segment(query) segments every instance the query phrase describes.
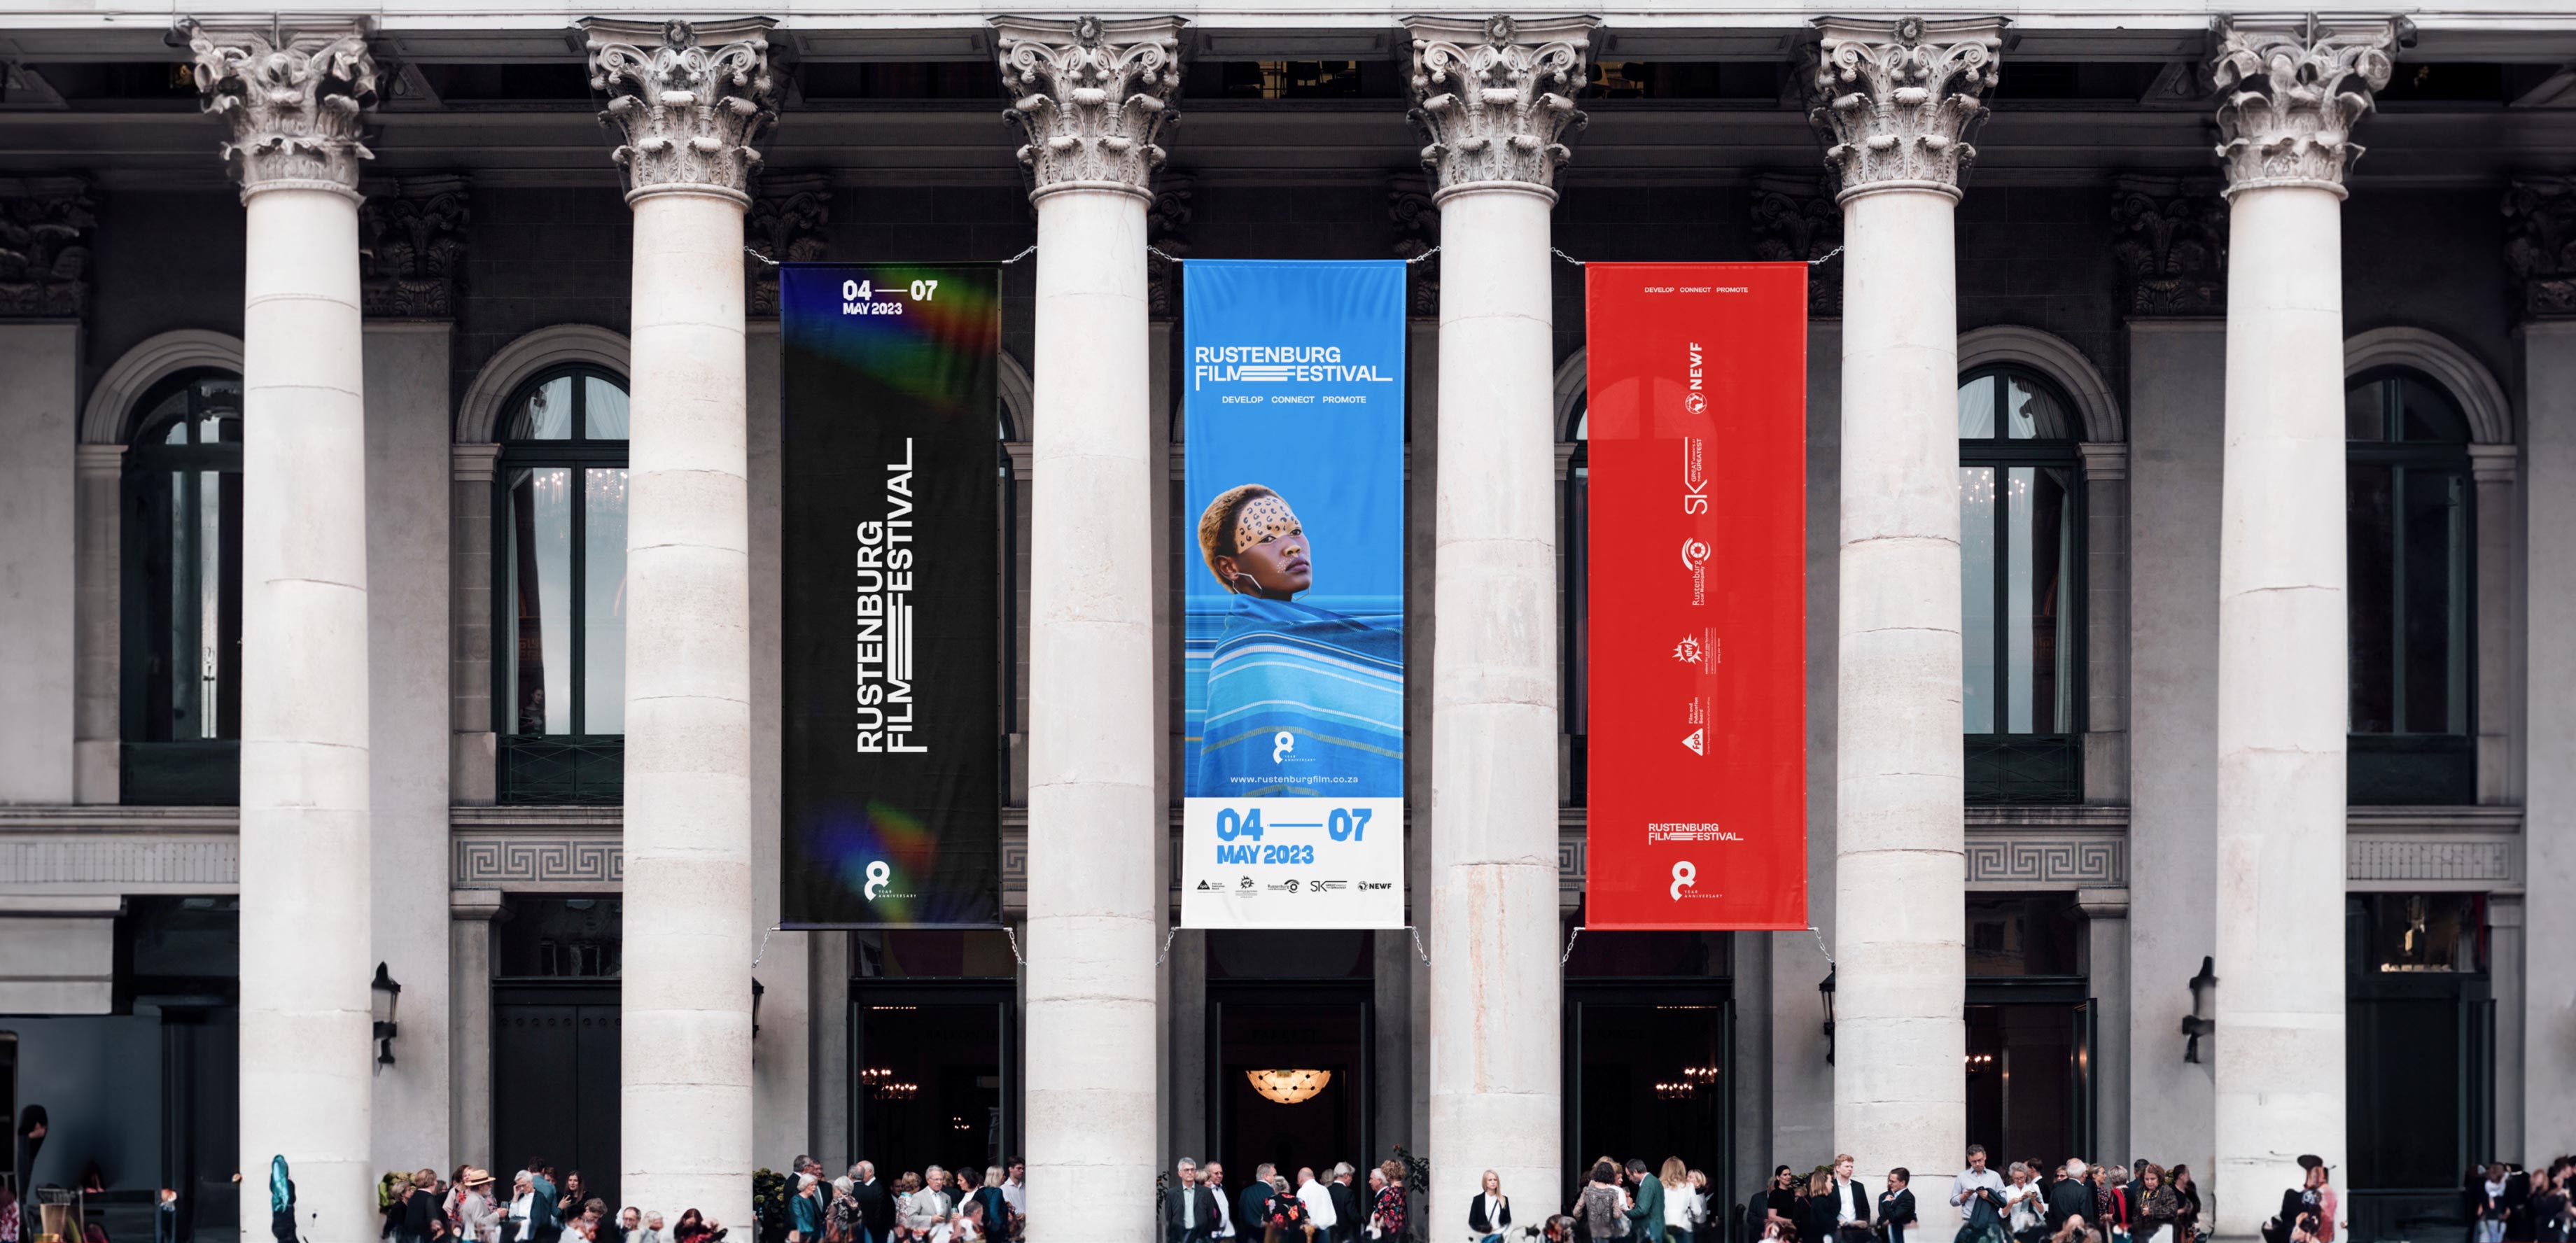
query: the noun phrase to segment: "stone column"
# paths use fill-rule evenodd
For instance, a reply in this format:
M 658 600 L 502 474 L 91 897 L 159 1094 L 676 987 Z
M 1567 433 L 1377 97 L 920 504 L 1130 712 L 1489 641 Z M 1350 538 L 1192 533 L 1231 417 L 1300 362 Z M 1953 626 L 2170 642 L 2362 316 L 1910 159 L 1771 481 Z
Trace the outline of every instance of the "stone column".
M 299 1189 L 298 1228 L 311 1238 L 370 1238 L 376 1229 L 370 1157 L 372 1013 L 368 550 L 357 183 L 362 108 L 376 95 L 376 69 L 360 30 L 350 24 L 281 30 L 268 24 L 186 27 L 204 109 L 230 124 L 222 149 L 240 181 L 245 209 L 243 615 L 240 771 L 240 1109 L 241 1217 L 245 1238 L 265 1231 L 269 1213 L 266 1172 L 272 1155 L 284 1155 Z
M 749 1222 L 753 1152 L 751 670 L 747 474 L 744 217 L 759 153 L 749 145 L 775 120 L 765 18 L 712 23 L 586 21 L 593 89 L 609 97 L 602 121 L 613 135 L 634 218 L 625 765 L 624 895 L 629 909 L 652 916 L 627 922 L 621 1006 L 621 1193 L 628 1202 L 671 1218 L 692 1206 L 723 1222 Z
M 1486 19 L 1412 18 L 1412 93 L 1441 226 L 1439 371 L 1435 523 L 1431 783 L 1428 890 L 1429 1152 L 1437 1155 L 1428 1222 L 1460 1217 L 1483 1169 L 1495 1169 L 1507 1188 L 1554 1188 L 1561 1180 L 1560 954 L 1557 847 L 1559 695 L 1550 230 L 1556 170 L 1571 156 L 1561 139 L 1586 120 L 1571 101 L 1586 79 L 1592 17 L 1519 22 L 1500 15 Z
M 1986 114 L 1979 97 L 1995 81 L 2001 19 L 1905 19 L 1823 21 L 1811 119 L 1830 137 L 1825 164 L 1837 175 L 1844 220 L 1836 850 L 1837 1059 L 1834 1078 L 1834 1142 L 1868 1171 L 1902 1165 L 1926 1173 L 1959 1169 L 1964 1121 L 1964 849 L 1954 209 L 1973 149 L 1965 139 Z M 1939 1222 L 1949 1181 L 1929 1175 L 1918 1189 L 1928 1222 Z
M 2216 811 L 2217 865 L 2214 1232 L 2222 1239 L 2250 1239 L 2275 1208 L 2271 1192 L 2298 1179 L 2294 1157 L 2312 1153 L 2341 1168 L 2346 1144 L 2344 893 L 2348 703 L 2340 211 L 2351 127 L 2389 76 L 2397 24 L 2383 20 L 2327 30 L 2312 20 L 2297 28 L 2221 24 L 2215 68 L 2230 220 L 2224 462 L 2219 573 Z
M 449 775 L 451 801 L 457 805 L 492 805 L 497 797 L 497 741 L 493 689 L 493 555 L 494 485 L 501 445 L 487 443 L 452 443 L 449 448 L 451 487 L 451 651 Z
M 1145 220 L 1170 99 L 1180 84 L 1176 18 L 1103 22 L 1087 16 L 1071 22 L 996 19 L 1000 66 L 1038 221 L 1033 388 L 1029 671 L 1025 1097 L 1030 1213 L 1058 1243 L 1128 1241 L 1151 1234 L 1159 1125 L 1157 966 L 1169 897 L 1162 884 L 1167 815 L 1157 792 L 1158 750 L 1164 741 L 1155 689 L 1164 652 L 1156 643 L 1154 490 L 1168 486 L 1168 450 L 1152 433 Z
M 493 926 L 503 904 L 500 890 L 450 890 L 449 1123 L 451 1162 L 491 1169 L 498 1158 L 492 1148 Z

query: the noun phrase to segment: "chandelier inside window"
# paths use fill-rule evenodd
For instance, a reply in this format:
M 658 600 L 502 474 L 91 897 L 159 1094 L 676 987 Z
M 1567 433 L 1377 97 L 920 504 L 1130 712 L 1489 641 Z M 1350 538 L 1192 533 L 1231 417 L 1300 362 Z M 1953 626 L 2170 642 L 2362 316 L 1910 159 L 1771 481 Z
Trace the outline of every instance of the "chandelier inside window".
M 1266 1099 L 1281 1104 L 1296 1104 L 1311 1099 L 1325 1089 L 1332 1079 L 1332 1072 L 1318 1069 L 1259 1069 L 1245 1071 L 1247 1079 L 1256 1092 Z

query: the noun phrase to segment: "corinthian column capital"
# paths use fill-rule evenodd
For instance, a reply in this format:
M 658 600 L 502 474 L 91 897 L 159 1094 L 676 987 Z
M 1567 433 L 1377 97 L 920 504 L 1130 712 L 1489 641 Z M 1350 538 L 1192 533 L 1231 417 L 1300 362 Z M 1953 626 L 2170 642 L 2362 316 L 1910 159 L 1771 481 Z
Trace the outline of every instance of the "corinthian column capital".
M 201 23 L 184 19 L 180 24 L 193 56 L 193 76 L 204 112 L 226 119 L 234 136 L 220 147 L 242 187 L 244 199 L 267 188 L 329 189 L 356 199 L 360 160 L 373 158 L 362 140 L 362 110 L 377 97 L 377 71 L 361 26 L 353 22 L 279 30 L 267 23 Z
M 1029 173 L 1032 199 L 1065 189 L 1109 189 L 1152 199 L 1152 176 L 1166 156 L 1158 141 L 1177 117 L 1171 106 L 1182 80 L 1177 38 L 1183 19 L 1168 17 L 1107 21 L 1089 15 L 1069 22 L 1002 17 L 994 19 L 1003 85 L 1014 98 L 1004 114 L 1027 138 L 1016 154 Z
M 777 83 L 769 73 L 768 18 L 699 23 L 673 19 L 659 23 L 597 19 L 583 21 L 593 89 L 610 97 L 599 121 L 621 139 L 611 155 L 624 174 L 629 201 L 660 192 L 711 193 L 748 203 L 750 182 L 763 156 L 753 145 L 776 120 Z
M 1838 201 L 1886 190 L 1929 190 L 1959 198 L 1963 176 L 1977 154 L 1968 139 L 1988 114 L 1981 97 L 1997 80 L 2003 21 L 2001 17 L 1933 20 L 1909 16 L 1892 19 L 1819 18 L 1820 40 L 1811 91 L 1810 120 L 1827 142 L 1825 163 L 1838 179 Z
M 2220 18 L 2214 77 L 2222 101 L 2216 115 L 2222 141 L 2215 151 L 2226 172 L 2228 197 L 2247 189 L 2288 186 L 2327 189 L 2342 197 L 2345 171 L 2365 150 L 2350 139 L 2353 125 L 2372 107 L 2371 93 L 2385 86 L 2393 71 L 2392 50 L 2412 39 L 2412 25 L 2402 18 L 2377 19 L 2326 28 L 2311 18 L 2297 24 L 2255 24 Z
M 1404 22 L 1412 43 L 1411 120 L 1427 139 L 1421 159 L 1432 175 L 1435 202 L 1456 191 L 1483 185 L 1517 184 L 1553 198 L 1555 171 L 1571 157 L 1562 137 L 1583 127 L 1589 118 L 1574 106 L 1573 97 L 1588 81 L 1589 32 L 1600 23 L 1593 17 L 1571 17 L 1524 21 L 1498 14 L 1479 22 L 1460 18 L 1413 17 Z

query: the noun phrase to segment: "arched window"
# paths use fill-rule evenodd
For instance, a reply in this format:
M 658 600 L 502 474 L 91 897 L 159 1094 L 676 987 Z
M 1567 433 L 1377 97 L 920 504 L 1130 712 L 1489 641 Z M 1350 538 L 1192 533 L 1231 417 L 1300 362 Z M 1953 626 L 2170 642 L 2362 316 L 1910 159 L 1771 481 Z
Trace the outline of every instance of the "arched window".
M 623 379 L 595 366 L 570 366 L 543 373 L 522 386 L 502 409 L 498 520 L 495 524 L 495 724 L 500 737 L 499 798 L 511 803 L 614 803 L 622 799 L 622 746 L 625 667 L 628 407 Z
M 217 805 L 237 803 L 240 714 L 242 459 L 241 382 L 236 373 L 198 368 L 171 376 L 145 394 L 124 461 L 122 512 L 121 798 L 130 804 Z
M 1963 698 L 1967 800 L 1972 803 L 2069 803 L 2081 799 L 2081 483 L 2075 407 L 2053 383 L 2024 367 L 1990 366 L 1969 371 L 1959 385 Z
M 2474 799 L 2475 763 L 2472 729 L 2473 513 L 2467 419 L 2454 398 L 2421 372 L 2382 366 L 2353 377 L 2347 390 L 2347 549 L 2351 757 L 2350 796 L 2352 803 L 2467 803 Z

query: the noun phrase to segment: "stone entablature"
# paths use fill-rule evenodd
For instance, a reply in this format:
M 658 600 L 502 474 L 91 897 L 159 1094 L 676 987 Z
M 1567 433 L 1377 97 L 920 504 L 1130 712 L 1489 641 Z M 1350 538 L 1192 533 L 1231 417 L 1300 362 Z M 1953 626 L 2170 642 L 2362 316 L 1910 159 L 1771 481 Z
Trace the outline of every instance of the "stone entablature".
M 126 892 L 236 892 L 238 885 L 237 813 L 232 808 L 87 806 L 0 806 L 0 893 Z M 2498 806 L 2353 808 L 2348 817 L 2347 876 L 2355 890 L 2439 890 L 2521 893 L 2522 808 Z M 534 892 L 615 890 L 624 880 L 621 807 L 458 806 L 451 811 L 451 888 Z M 1967 811 L 1966 878 L 1971 891 L 2115 888 L 2129 885 L 2129 808 L 2072 805 L 2059 807 L 1975 807 Z M 1559 810 L 1560 902 L 1569 911 L 1580 901 L 1586 873 L 1585 808 Z M 1027 812 L 1006 807 L 1001 826 L 1005 910 L 1023 909 L 1027 871 Z M 1179 892 L 1179 818 L 1169 824 L 1174 900 Z
M 1886 190 L 1931 190 L 1957 198 L 1977 151 L 1969 140 L 1988 114 L 1981 98 L 1997 81 L 2003 26 L 2002 18 L 1927 19 L 1911 16 L 1887 20 L 1823 18 L 1813 79 L 1809 86 L 1812 124 L 1829 140 L 1824 160 L 1836 178 L 1839 199 Z
M 1087 16 L 1069 22 L 994 18 L 1003 86 L 1013 96 L 1004 117 L 1019 127 L 1027 140 L 1016 153 L 1030 180 L 1032 199 L 1060 189 L 1120 189 L 1150 198 L 1153 175 L 1166 158 L 1160 138 L 1177 118 L 1171 104 L 1181 85 L 1178 17 L 1109 21 Z
M 228 120 L 234 137 L 220 146 L 246 197 L 266 189 L 331 189 L 356 197 L 360 161 L 374 157 L 362 140 L 364 110 L 377 99 L 378 72 L 362 28 L 354 24 L 304 27 L 284 32 L 269 24 L 182 22 L 194 63 L 193 74 L 204 112 Z
M 1573 100 L 1588 80 L 1589 35 L 1599 19 L 1583 17 L 1522 21 L 1499 14 L 1479 21 L 1455 18 L 1415 17 L 1405 22 L 1412 45 L 1411 120 L 1426 139 L 1421 160 L 1432 176 L 1434 200 L 1463 188 L 1496 183 L 1523 185 L 1553 196 L 1556 172 L 1572 155 L 1562 139 L 1588 122 Z
M 611 155 L 624 174 L 629 200 L 660 191 L 713 192 L 748 201 L 751 182 L 763 157 L 754 145 L 775 122 L 780 86 L 770 73 L 767 18 L 698 23 L 676 20 L 658 23 L 596 19 L 583 22 L 593 89 L 610 97 L 600 123 L 621 139 Z
M 2404 18 L 2364 21 L 2345 26 L 2320 26 L 2313 16 L 2297 26 L 2220 21 L 2213 74 L 2222 100 L 2216 115 L 2222 140 L 2215 153 L 2227 172 L 2227 194 L 2268 187 L 2320 188 L 2344 195 L 2343 178 L 2365 149 L 2352 141 L 2352 128 L 2372 106 L 2372 93 L 2386 85 L 2394 69 L 2393 52 L 2412 37 L 2412 27 Z

